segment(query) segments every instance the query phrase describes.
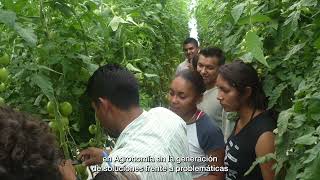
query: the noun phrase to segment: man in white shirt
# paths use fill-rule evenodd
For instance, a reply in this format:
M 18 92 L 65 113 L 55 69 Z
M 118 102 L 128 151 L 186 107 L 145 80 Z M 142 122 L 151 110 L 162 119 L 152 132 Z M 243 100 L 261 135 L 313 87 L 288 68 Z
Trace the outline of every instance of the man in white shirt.
M 195 57 L 196 56 L 197 56 L 199 51 L 198 42 L 196 39 L 190 37 L 186 39 L 185 40 L 183 43 L 183 51 L 186 59 L 181 63 L 178 66 L 176 72 L 177 73 L 183 70 L 188 69 L 193 69 L 193 62 L 192 62 Z
M 115 171 L 129 171 L 138 175 L 143 180 L 162 180 L 170 179 L 185 180 L 192 179 L 190 172 L 183 171 L 183 167 L 188 167 L 189 163 L 185 162 L 178 163 L 175 159 L 188 156 L 188 144 L 186 132 L 186 124 L 178 115 L 164 108 L 154 108 L 148 111 L 144 111 L 139 105 L 139 95 L 138 84 L 133 74 L 117 65 L 106 65 L 99 68 L 92 76 L 89 80 L 87 88 L 88 95 L 92 102 L 92 105 L 95 110 L 97 117 L 110 137 L 118 138 L 116 144 L 109 157 L 110 162 L 103 162 L 102 169 L 107 170 L 111 168 Z M 95 148 L 90 148 L 81 152 L 80 155 L 86 165 L 102 163 L 102 157 L 108 152 Z
M 226 114 L 223 109 L 220 103 L 217 99 L 218 90 L 215 85 L 218 74 L 219 67 L 225 63 L 225 57 L 223 52 L 220 48 L 210 47 L 206 48 L 200 50 L 199 54 L 199 58 L 197 64 L 197 70 L 203 78 L 204 82 L 206 86 L 206 90 L 203 96 L 203 99 L 201 103 L 199 103 L 198 108 L 205 112 L 212 120 L 216 121 L 217 125 L 220 127 L 223 132 L 225 139 L 231 134 L 232 123 L 226 119 Z

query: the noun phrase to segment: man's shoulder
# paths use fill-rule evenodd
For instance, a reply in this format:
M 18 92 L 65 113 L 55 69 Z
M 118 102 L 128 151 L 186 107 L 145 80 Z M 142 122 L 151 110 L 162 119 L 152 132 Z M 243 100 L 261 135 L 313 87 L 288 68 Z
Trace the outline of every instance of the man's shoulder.
M 155 108 L 150 108 L 152 109 L 148 110 L 148 114 L 149 112 L 154 113 L 164 112 L 167 113 L 173 113 L 173 112 L 166 108 L 162 107 L 153 107 Z
M 187 60 L 184 60 L 184 61 L 180 63 L 177 67 L 176 72 L 177 73 L 181 71 L 189 68 L 188 65 L 189 64 Z
M 217 96 L 218 92 L 218 88 L 217 87 L 213 87 L 213 88 L 206 90 L 204 94 L 206 96 Z
M 146 113 L 149 115 L 158 115 L 153 117 L 161 117 L 165 116 L 167 117 L 169 116 L 176 119 L 182 119 L 179 116 L 170 110 L 166 108 L 162 107 L 156 107 L 151 109 Z
M 172 125 L 176 124 L 177 125 L 185 125 L 185 123 L 183 119 L 179 116 L 170 110 L 166 108 L 160 107 L 155 107 L 157 108 L 153 108 L 148 111 L 147 114 L 148 119 L 151 119 L 157 122 L 161 122 L 161 124 L 166 125 L 170 124 Z M 168 127 L 166 128 L 171 128 L 169 127 Z

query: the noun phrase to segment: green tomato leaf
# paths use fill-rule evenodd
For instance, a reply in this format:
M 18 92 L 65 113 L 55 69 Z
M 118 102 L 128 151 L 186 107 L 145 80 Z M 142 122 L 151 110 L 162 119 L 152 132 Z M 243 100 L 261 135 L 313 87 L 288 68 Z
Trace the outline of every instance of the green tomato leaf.
M 143 74 L 148 78 L 158 77 L 159 76 L 155 74 L 151 74 L 145 73 Z
M 320 49 L 320 36 L 315 40 L 314 45 L 317 49 Z
M 296 176 L 298 171 L 301 166 L 300 164 L 296 162 L 297 163 L 292 163 L 291 162 L 290 167 L 287 171 L 288 171 L 286 176 L 285 179 L 286 180 L 291 180 L 296 179 Z
M 298 27 L 298 21 L 300 17 L 300 11 L 293 11 L 288 17 L 284 23 L 283 22 L 283 26 L 285 26 L 289 25 L 290 29 L 289 27 L 290 31 L 295 31 Z
M 313 160 L 312 164 L 308 166 L 304 169 L 304 180 L 319 180 L 320 178 L 320 154 L 318 153 L 317 152 L 317 157 Z
M 43 95 L 44 94 L 39 94 L 41 95 L 38 95 L 34 103 L 34 105 L 39 106 L 40 103 L 42 99 Z
M 131 63 L 128 63 L 126 66 L 127 69 L 133 72 L 137 72 L 142 73 L 142 71 L 138 68 L 134 67 Z
M 131 16 L 127 16 L 126 21 L 126 22 L 130 22 L 135 25 L 138 26 L 139 26 L 133 19 Z
M 24 28 L 17 23 L 16 23 L 14 27 L 14 28 L 21 37 L 28 43 L 32 46 L 36 46 L 37 41 L 37 37 L 34 33 L 32 29 L 28 28 Z
M 50 71 L 56 73 L 60 75 L 64 75 L 63 74 L 48 67 L 43 65 L 35 65 L 40 69 L 42 69 Z
M 261 63 L 266 66 L 269 67 L 268 63 L 267 62 L 263 53 L 263 44 L 261 40 L 260 40 L 258 35 L 254 31 L 250 31 L 246 34 L 245 39 L 245 44 L 247 51 L 251 53 L 255 59 L 256 59 Z
M 284 83 L 281 83 L 272 90 L 271 95 L 269 98 L 269 101 L 268 108 L 272 108 L 275 104 L 276 106 L 277 101 L 281 95 L 284 89 L 287 88 L 288 85 Z
M 308 156 L 303 163 L 306 164 L 307 164 L 313 161 L 317 156 L 320 151 L 320 143 L 319 143 L 311 149 L 307 150 L 306 153 L 309 154 Z
M 320 97 L 311 97 L 308 103 L 309 103 L 308 110 L 308 114 L 310 115 L 312 119 L 317 121 L 318 120 L 320 119 Z
M 241 3 L 239 4 L 234 7 L 233 8 L 231 12 L 231 14 L 236 24 L 237 20 L 238 21 L 242 14 L 245 6 L 245 3 Z
M 270 154 L 267 154 L 264 156 L 256 158 L 256 161 L 254 161 L 250 168 L 245 172 L 244 176 L 248 175 L 254 168 L 256 166 L 259 164 L 267 162 L 271 160 L 275 160 L 276 158 L 274 154 L 272 153 L 268 153 Z
M 66 3 L 62 2 L 55 2 L 55 8 L 57 9 L 63 14 L 67 17 L 71 17 L 73 15 L 73 11 Z
M 295 144 L 308 145 L 314 144 L 317 140 L 318 138 L 313 135 L 313 133 L 312 133 L 305 135 L 298 138 L 294 140 L 294 142 Z
M 239 19 L 238 24 L 241 25 L 250 24 L 257 23 L 261 23 L 268 22 L 272 21 L 271 18 L 268 17 L 268 16 L 261 14 L 254 14 L 256 15 L 248 16 L 247 16 L 243 18 Z
M 301 127 L 304 123 L 306 120 L 307 119 L 305 114 L 297 114 L 299 115 L 295 115 L 292 120 L 289 124 L 290 124 L 290 127 L 292 127 L 296 129 L 297 128 Z
M 317 4 L 317 0 L 302 0 L 301 2 L 300 0 L 301 6 L 307 6 L 305 7 L 312 6 L 316 6 Z
M 110 21 L 109 25 L 113 31 L 116 31 L 118 28 L 120 23 L 127 23 L 127 20 L 126 22 L 123 18 L 116 16 L 115 15 L 111 21 Z
M 289 110 L 283 111 L 279 114 L 277 126 L 278 135 L 279 137 L 283 136 L 283 135 L 287 130 L 289 119 L 293 116 L 292 109 L 287 109 Z
M 16 18 L 16 14 L 15 13 L 11 11 L 7 11 L 0 9 L 0 22 L 1 22 L 7 25 L 8 27 L 13 28 L 15 23 Z
M 41 74 L 34 74 L 31 76 L 31 80 L 39 87 L 40 87 L 40 88 L 43 93 L 44 94 L 50 99 L 54 99 L 54 91 L 52 85 L 52 84 L 49 78 Z
M 303 48 L 306 44 L 307 43 L 300 43 L 302 44 L 298 44 L 293 47 L 288 53 L 285 57 L 284 60 L 287 60 L 293 55 Z

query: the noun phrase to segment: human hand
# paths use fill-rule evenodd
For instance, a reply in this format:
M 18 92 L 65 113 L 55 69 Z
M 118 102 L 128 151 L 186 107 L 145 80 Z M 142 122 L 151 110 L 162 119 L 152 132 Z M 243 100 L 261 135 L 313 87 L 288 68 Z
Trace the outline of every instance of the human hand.
M 79 155 L 79 159 L 81 159 L 86 166 L 101 164 L 103 161 L 103 149 L 92 147 L 90 147 L 86 149 L 81 151 Z
M 76 177 L 76 172 L 72 164 L 72 161 L 70 160 L 63 160 L 59 166 L 58 165 L 59 169 L 60 173 L 61 173 L 62 177 L 63 180 L 74 180 L 78 179 Z

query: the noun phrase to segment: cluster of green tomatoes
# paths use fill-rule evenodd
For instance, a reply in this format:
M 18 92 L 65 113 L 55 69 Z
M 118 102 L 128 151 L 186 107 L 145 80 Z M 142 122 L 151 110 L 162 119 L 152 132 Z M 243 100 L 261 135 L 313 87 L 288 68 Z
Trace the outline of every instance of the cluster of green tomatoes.
M 66 101 L 59 104 L 59 112 L 61 113 L 62 117 L 61 116 L 62 125 L 64 129 L 68 127 L 69 123 L 69 121 L 68 117 L 72 112 L 72 105 L 68 102 Z M 51 101 L 50 100 L 47 104 L 47 112 L 48 112 L 50 117 L 55 117 L 54 112 L 54 103 Z M 50 126 L 52 130 L 56 130 L 59 129 L 59 128 L 56 117 L 55 119 L 50 119 L 49 126 Z
M 0 63 L 1 67 L 0 70 L 0 92 L 4 92 L 6 89 L 6 84 L 5 84 L 9 76 L 9 72 L 6 67 L 7 66 L 10 64 L 10 58 L 8 54 L 6 53 L 4 53 L 0 58 Z M 5 100 L 1 97 L 0 98 L 0 105 L 4 105 L 5 104 Z

